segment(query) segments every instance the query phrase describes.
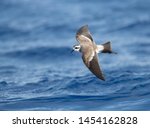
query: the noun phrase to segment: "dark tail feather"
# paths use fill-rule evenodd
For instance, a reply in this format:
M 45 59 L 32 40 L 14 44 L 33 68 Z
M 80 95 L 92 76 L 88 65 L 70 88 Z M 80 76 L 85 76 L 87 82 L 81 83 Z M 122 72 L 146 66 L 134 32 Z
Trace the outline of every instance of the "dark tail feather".
M 104 47 L 104 51 L 103 49 L 102 53 L 112 53 L 117 54 L 117 52 L 112 51 L 111 46 L 111 42 L 109 41 L 101 45 L 105 46 Z

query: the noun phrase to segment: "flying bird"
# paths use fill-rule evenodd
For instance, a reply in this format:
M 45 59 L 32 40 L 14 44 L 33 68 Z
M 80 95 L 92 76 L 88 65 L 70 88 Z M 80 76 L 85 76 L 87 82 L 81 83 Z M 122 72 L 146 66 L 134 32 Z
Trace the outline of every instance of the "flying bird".
M 93 39 L 88 28 L 88 25 L 84 25 L 86 26 L 83 26 L 77 31 L 76 36 L 76 40 L 80 43 L 73 46 L 73 51 L 81 52 L 82 54 L 82 59 L 87 68 L 98 78 L 102 80 L 106 80 L 105 79 L 104 75 L 99 65 L 98 59 L 98 55 L 96 54 L 101 53 L 112 53 L 116 54 L 116 52 L 112 51 L 111 46 L 111 42 L 109 41 L 105 43 L 100 45 L 96 45 L 96 44 Z

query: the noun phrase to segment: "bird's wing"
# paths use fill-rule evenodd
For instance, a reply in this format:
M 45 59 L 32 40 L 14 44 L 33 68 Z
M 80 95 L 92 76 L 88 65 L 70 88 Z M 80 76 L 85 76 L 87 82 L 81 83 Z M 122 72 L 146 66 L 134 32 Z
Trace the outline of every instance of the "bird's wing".
M 77 41 L 82 44 L 86 43 L 93 44 L 93 39 L 88 29 L 88 25 L 84 25 L 86 26 L 83 26 L 77 31 L 76 36 Z
M 102 80 L 105 80 L 104 76 L 101 69 L 100 68 L 98 61 L 97 53 L 95 51 L 94 55 L 92 53 L 91 56 L 88 58 L 92 57 L 92 54 L 93 56 L 93 58 L 89 61 L 87 61 L 87 57 L 86 54 L 82 54 L 82 57 L 83 61 L 85 64 L 93 74 L 97 77 Z

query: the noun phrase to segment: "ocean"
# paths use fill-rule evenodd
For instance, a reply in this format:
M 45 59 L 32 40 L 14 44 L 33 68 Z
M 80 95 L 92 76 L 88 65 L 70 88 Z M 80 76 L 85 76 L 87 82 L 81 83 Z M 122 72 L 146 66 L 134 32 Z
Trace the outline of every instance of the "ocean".
M 44 1 L 40 0 L 1 0 L 0 3 L 0 83 L 0 110 L 5 111 L 10 110 L 14 111 L 21 110 L 56 110 L 73 110 L 78 111 L 82 110 L 93 111 L 111 110 L 120 111 L 142 111 L 150 110 L 150 6 L 150 0 L 127 0 L 123 1 L 119 0 L 113 0 L 109 1 L 103 0 L 45 0 Z M 105 75 L 106 81 L 99 80 L 89 71 L 83 63 L 80 53 L 70 53 L 74 44 L 78 44 L 75 38 L 76 31 L 82 26 L 87 24 L 88 25 L 94 40 L 97 44 L 101 44 L 107 41 L 111 41 L 112 49 L 118 53 L 117 55 L 111 54 L 99 54 L 99 61 L 102 69 Z

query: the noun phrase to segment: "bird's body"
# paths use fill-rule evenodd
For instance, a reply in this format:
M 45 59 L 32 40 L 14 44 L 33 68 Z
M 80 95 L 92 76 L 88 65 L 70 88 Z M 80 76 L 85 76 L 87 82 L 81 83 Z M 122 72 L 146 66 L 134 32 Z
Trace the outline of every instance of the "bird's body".
M 111 50 L 110 42 L 108 42 L 104 44 L 100 45 L 96 45 L 96 43 L 94 42 L 92 37 L 88 29 L 88 26 L 86 25 L 82 27 L 77 31 L 76 36 L 76 38 L 79 43 L 80 44 L 74 45 L 73 50 L 76 51 L 80 52 L 82 53 L 82 57 L 83 61 L 89 70 L 97 77 L 102 80 L 105 80 L 104 76 L 101 69 L 100 68 L 98 61 L 98 57 L 97 54 L 101 52 L 104 53 L 116 53 Z

